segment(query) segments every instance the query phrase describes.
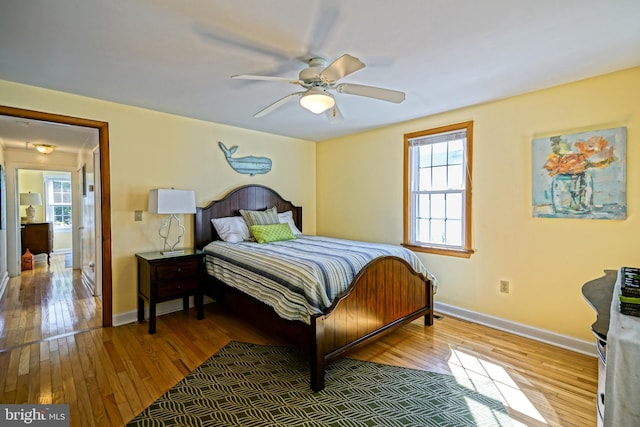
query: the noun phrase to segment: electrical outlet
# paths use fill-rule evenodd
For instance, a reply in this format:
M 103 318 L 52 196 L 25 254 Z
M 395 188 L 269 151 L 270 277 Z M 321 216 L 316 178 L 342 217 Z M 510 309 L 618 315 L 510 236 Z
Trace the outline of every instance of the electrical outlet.
M 503 293 L 509 293 L 510 291 L 510 285 L 509 281 L 505 280 L 501 280 L 500 283 L 500 292 Z
M 134 221 L 142 221 L 142 212 L 141 210 L 138 210 L 134 211 Z

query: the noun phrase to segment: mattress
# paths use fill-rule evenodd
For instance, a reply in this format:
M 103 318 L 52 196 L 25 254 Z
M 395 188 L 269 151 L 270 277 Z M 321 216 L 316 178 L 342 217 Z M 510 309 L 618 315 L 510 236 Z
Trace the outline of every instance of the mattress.
M 301 321 L 309 325 L 311 315 L 319 314 L 329 307 L 334 299 L 345 291 L 355 277 L 365 265 L 377 257 L 395 256 L 406 260 L 416 272 L 423 274 L 434 280 L 418 257 L 411 251 L 401 246 L 357 241 L 317 236 L 299 235 L 296 239 L 269 243 L 244 242 L 234 243 L 215 241 L 205 247 L 207 272 L 219 280 L 271 306 L 279 316 L 288 320 Z

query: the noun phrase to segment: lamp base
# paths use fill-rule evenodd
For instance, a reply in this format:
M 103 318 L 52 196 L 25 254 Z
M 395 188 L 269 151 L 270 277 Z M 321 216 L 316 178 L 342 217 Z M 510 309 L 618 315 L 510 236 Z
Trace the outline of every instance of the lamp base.
M 26 222 L 29 223 L 34 223 L 35 221 L 35 208 L 31 205 L 26 208 Z
M 159 230 L 159 234 L 163 239 L 163 251 L 160 252 L 163 256 L 183 254 L 185 250 L 177 250 L 173 249 L 180 243 L 181 238 L 184 234 L 185 228 L 178 217 L 174 214 L 170 214 L 168 218 L 163 223 Z M 177 223 L 173 228 L 172 225 L 173 222 Z M 168 242 L 171 239 L 173 243 Z
M 184 249 L 180 250 L 162 251 L 161 250 L 161 255 L 166 256 L 172 256 L 181 255 L 185 253 Z

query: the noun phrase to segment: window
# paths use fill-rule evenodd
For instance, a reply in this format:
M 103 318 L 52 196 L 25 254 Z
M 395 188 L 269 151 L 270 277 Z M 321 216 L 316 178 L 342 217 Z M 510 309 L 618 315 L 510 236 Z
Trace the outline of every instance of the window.
M 46 215 L 47 221 L 53 222 L 54 228 L 59 230 L 60 229 L 70 228 L 72 224 L 72 190 L 70 176 L 59 176 L 49 176 L 45 178 L 46 192 Z
M 472 254 L 471 237 L 471 189 L 472 139 L 473 121 L 407 134 L 405 136 L 405 157 L 404 226 L 404 245 L 414 250 L 419 251 L 464 257 L 468 257 Z

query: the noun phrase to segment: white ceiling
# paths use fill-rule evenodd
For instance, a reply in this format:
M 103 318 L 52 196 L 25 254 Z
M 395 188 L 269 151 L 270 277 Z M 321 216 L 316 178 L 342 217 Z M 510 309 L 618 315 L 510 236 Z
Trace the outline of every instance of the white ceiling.
M 99 143 L 99 137 L 97 129 L 26 119 L 0 115 L 0 142 L 5 148 L 16 149 L 23 149 L 29 151 L 34 150 L 34 144 L 46 144 L 53 145 L 57 151 L 64 152 L 77 152 L 83 150 L 89 151 Z
M 0 79 L 33 85 L 249 129 L 316 141 L 357 132 L 640 65 L 640 0 L 350 0 L 346 1 L 310 0 L 181 0 L 0 0 Z M 299 71 L 306 66 L 299 58 L 320 55 L 330 62 L 346 52 L 361 59 L 368 66 L 340 81 L 406 91 L 406 99 L 401 105 L 347 94 L 334 94 L 345 120 L 340 123 L 329 123 L 324 115 L 315 115 L 301 108 L 295 99 L 266 117 L 252 118 L 254 113 L 301 87 L 282 82 L 231 80 L 233 74 L 255 74 L 296 78 Z

